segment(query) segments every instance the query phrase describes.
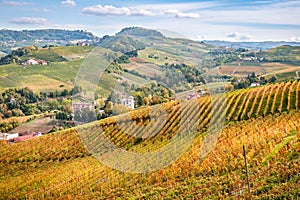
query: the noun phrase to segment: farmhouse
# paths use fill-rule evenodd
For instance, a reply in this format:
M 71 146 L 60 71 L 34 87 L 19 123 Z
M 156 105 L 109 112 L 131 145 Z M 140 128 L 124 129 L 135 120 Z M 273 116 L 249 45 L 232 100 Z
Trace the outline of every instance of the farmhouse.
M 40 60 L 30 59 L 28 60 L 22 64 L 23 66 L 34 65 L 47 65 L 48 63 L 44 60 Z
M 132 109 L 134 109 L 135 104 L 134 101 L 135 103 L 134 98 L 133 96 L 129 96 L 129 97 L 122 98 L 121 100 L 121 104 L 126 106 Z
M 19 133 L 7 134 L 9 133 L 0 133 L 0 140 L 2 140 L 6 141 L 11 140 L 15 138 L 19 137 Z
M 42 65 L 47 65 L 47 62 L 44 60 L 37 60 L 38 63 Z
M 15 138 L 12 140 L 10 140 L 10 141 L 15 143 L 20 142 L 26 141 L 35 137 L 39 137 L 43 135 L 42 134 L 41 132 L 35 133 L 37 132 L 33 132 L 33 133 L 25 135 L 20 136 Z
M 185 100 L 189 100 L 198 98 L 207 94 L 209 93 L 205 90 L 200 89 L 200 90 L 197 91 L 197 93 L 193 93 L 186 95 L 186 96 Z
M 5 141 L 9 144 L 15 143 L 18 142 L 22 142 L 33 138 L 36 137 L 42 136 L 42 133 L 41 132 L 35 133 L 37 132 L 32 132 L 34 133 L 23 135 L 18 134 L 20 133 L 14 133 L 10 134 L 6 133 L 0 133 L 0 140 L 4 140 Z
M 33 138 L 35 136 L 32 134 L 28 134 L 30 135 L 19 136 L 21 137 L 14 138 L 13 142 L 17 143 L 18 142 L 22 142 Z
M 254 82 L 250 84 L 250 87 L 255 87 L 260 86 L 260 84 L 256 82 Z
M 38 65 L 38 62 L 37 61 L 33 59 L 30 59 L 23 63 L 24 66 L 31 65 Z

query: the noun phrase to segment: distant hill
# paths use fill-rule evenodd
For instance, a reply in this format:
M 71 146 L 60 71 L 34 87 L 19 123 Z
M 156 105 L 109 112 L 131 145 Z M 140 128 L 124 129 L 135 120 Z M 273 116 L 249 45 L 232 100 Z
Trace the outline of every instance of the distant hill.
M 285 41 L 277 42 L 273 41 L 257 42 L 234 42 L 215 40 L 205 40 L 204 43 L 219 46 L 224 47 L 228 47 L 236 49 L 241 48 L 243 48 L 251 50 L 265 50 L 274 48 L 285 45 L 296 46 L 300 46 L 300 42 L 283 42 Z
M 113 36 L 109 36 L 107 35 L 103 37 L 97 45 L 98 45 L 102 47 L 111 49 L 115 51 L 119 51 L 123 53 L 126 53 L 138 50 L 145 49 L 147 45 L 148 47 L 148 42 L 146 41 L 151 40 L 158 39 L 162 40 L 164 37 L 161 33 L 155 30 L 151 30 L 139 27 L 128 27 L 130 28 L 125 28 L 120 31 Z
M 53 29 L 33 30 L 24 30 L 20 31 L 3 29 L 0 32 L 0 50 L 4 52 L 9 53 L 12 48 L 18 47 L 22 47 L 26 46 L 35 45 L 39 47 L 50 44 L 55 45 L 65 45 L 74 41 L 84 41 L 95 42 L 101 39 L 89 32 L 81 30 L 72 30 L 74 31 L 68 30 Z
M 87 40 L 90 46 L 83 46 L 74 44 L 70 46 L 68 45 L 54 46 L 49 43 L 42 48 L 34 42 L 26 46 L 25 42 L 11 43 L 14 45 L 24 45 L 20 48 L 16 48 L 7 55 L 0 58 L 0 90 L 12 87 L 19 84 L 24 87 L 28 87 L 38 92 L 42 90 L 55 90 L 60 89 L 60 84 L 70 88 L 76 77 L 77 71 L 90 53 L 95 47 L 99 47 L 111 65 L 108 66 L 106 71 L 108 76 L 107 81 L 101 87 L 101 96 L 107 97 L 111 88 L 110 80 L 117 80 L 125 85 L 132 84 L 139 86 L 149 82 L 154 81 L 167 86 L 176 92 L 183 92 L 202 85 L 204 81 L 201 77 L 204 76 L 208 83 L 212 83 L 215 81 L 224 81 L 230 84 L 231 78 L 241 77 L 245 77 L 253 72 L 257 75 L 265 77 L 267 81 L 271 80 L 272 76 L 276 76 L 277 80 L 286 80 L 298 78 L 298 72 L 300 69 L 300 47 L 295 47 L 291 45 L 287 45 L 262 51 L 254 51 L 243 49 L 228 49 L 205 43 L 186 39 L 176 38 L 170 38 L 157 31 L 138 27 L 128 27 L 113 35 L 98 38 L 87 32 L 81 31 L 65 31 L 57 30 L 60 34 L 64 33 L 72 33 L 68 36 L 62 36 L 64 42 L 72 38 L 79 38 L 81 40 L 79 36 L 90 38 L 94 37 L 94 39 Z M 30 59 L 45 60 L 50 65 L 27 66 L 25 67 L 21 64 Z M 34 84 L 42 78 L 45 83 L 43 88 L 36 88 Z M 49 39 L 50 37 L 51 33 L 46 33 L 40 38 Z M 266 48 L 268 43 L 261 43 L 261 48 Z M 281 43 L 271 42 L 269 44 L 278 45 Z M 51 39 L 59 37 L 55 34 Z M 37 47 L 32 52 L 31 47 Z M 32 35 L 28 38 L 38 37 Z M 28 31 L 18 31 L 23 33 Z M 245 87 L 251 85 L 247 83 Z M 45 38 L 46 34 L 49 38 Z M 242 48 L 246 46 L 239 46 Z
M 155 30 L 147 29 L 139 27 L 128 27 L 123 29 L 118 33 L 115 35 L 128 35 L 136 37 L 164 37 L 163 34 Z
M 117 35 L 115 36 L 104 36 L 98 44 L 99 46 L 110 49 L 114 51 L 119 51 L 123 53 L 131 52 L 132 51 L 144 49 L 146 46 L 145 44 L 131 37 L 124 35 Z

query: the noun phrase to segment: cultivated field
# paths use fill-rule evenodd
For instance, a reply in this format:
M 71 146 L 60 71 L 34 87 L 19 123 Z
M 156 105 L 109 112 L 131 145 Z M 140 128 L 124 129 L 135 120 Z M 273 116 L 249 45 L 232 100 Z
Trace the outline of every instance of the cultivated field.
M 21 125 L 12 130 L 11 132 L 25 133 L 38 132 L 47 133 L 50 131 L 53 126 L 57 125 L 57 124 L 56 120 L 54 120 L 49 117 L 44 117 L 46 118 L 39 118 L 29 122 Z
M 160 69 L 157 65 L 150 63 L 146 63 L 131 62 L 131 63 L 122 65 L 124 68 L 130 70 L 134 70 L 144 75 L 149 76 L 151 77 L 161 73 L 160 70 Z
M 1 199 L 39 199 L 43 198 L 52 199 L 116 199 L 120 198 L 149 199 L 180 199 L 184 198 L 209 199 L 225 198 L 232 199 L 238 198 L 243 199 L 295 199 L 299 196 L 300 146 L 300 115 L 298 111 L 300 107 L 299 81 L 295 81 L 230 92 L 224 96 L 218 95 L 180 103 L 176 101 L 158 106 L 167 112 L 167 119 L 163 125 L 153 137 L 144 137 L 138 138 L 133 136 L 145 136 L 155 130 L 156 126 L 152 126 L 153 120 L 161 117 L 161 112 L 155 112 L 151 119 L 149 115 L 149 108 L 132 111 L 129 117 L 124 115 L 106 119 L 79 127 L 62 131 L 17 144 L 0 146 L 0 162 L 0 190 L 2 194 Z M 181 146 L 169 150 L 157 157 L 150 157 L 152 153 L 177 141 L 191 134 L 191 132 L 177 132 L 186 127 L 194 131 L 194 139 L 189 148 L 178 158 L 165 167 L 154 171 L 150 170 L 140 174 L 112 169 L 94 158 L 100 158 L 120 161 L 114 168 L 150 167 L 140 160 L 129 155 L 119 158 L 109 149 L 110 145 L 106 141 L 100 140 L 102 133 L 115 145 L 129 152 L 138 152 L 142 154 L 149 154 L 147 162 L 160 164 L 177 153 Z M 243 151 L 244 144 L 247 151 L 245 159 L 248 163 L 249 179 L 251 191 L 247 192 L 247 184 Z M 214 129 L 214 132 L 207 133 L 209 125 L 220 122 L 224 116 L 226 121 L 222 129 Z M 187 115 L 193 119 L 199 118 L 199 123 L 192 124 L 184 119 Z M 96 153 L 97 148 L 101 154 Z

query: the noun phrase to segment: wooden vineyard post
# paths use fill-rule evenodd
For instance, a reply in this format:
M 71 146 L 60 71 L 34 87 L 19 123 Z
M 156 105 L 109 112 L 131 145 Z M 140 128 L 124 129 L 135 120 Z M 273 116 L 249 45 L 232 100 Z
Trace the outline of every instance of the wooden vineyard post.
M 249 174 L 247 161 L 246 156 L 246 149 L 244 144 L 243 147 L 243 152 L 245 165 L 246 171 L 246 175 L 248 190 L 249 195 L 251 191 L 250 189 Z

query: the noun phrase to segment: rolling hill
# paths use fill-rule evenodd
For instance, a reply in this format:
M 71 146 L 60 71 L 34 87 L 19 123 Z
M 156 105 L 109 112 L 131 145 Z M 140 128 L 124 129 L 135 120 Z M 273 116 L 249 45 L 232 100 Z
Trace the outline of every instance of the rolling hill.
M 204 199 L 227 198 L 297 199 L 299 195 L 299 182 L 300 128 L 299 117 L 300 99 L 299 81 L 294 81 L 249 89 L 239 90 L 222 95 L 218 94 L 193 100 L 181 102 L 176 101 L 158 106 L 133 111 L 126 115 L 106 119 L 34 139 L 20 144 L 8 145 L 2 144 L 0 148 L 1 152 L 0 183 L 1 199 L 23 198 L 28 199 L 39 199 L 43 198 L 52 199 L 116 199 L 120 198 L 143 199 L 174 199 L 191 198 Z M 129 157 L 118 158 L 105 139 L 100 141 L 102 133 L 115 145 L 127 151 L 142 154 L 154 152 L 192 134 L 194 140 L 184 153 L 168 165 L 158 170 L 154 170 L 144 165 L 145 163 L 162 163 L 177 154 L 181 147 L 173 148 L 157 157 L 147 157 L 147 161 Z M 251 192 L 247 193 L 246 173 L 244 167 L 242 145 L 246 145 Z M 117 164 L 113 168 L 124 169 L 120 171 L 109 168 L 96 159 L 105 160 L 107 155 L 112 160 L 117 159 Z M 152 126 L 162 115 L 162 111 L 166 112 L 166 119 L 162 126 Z M 141 169 L 141 167 L 147 169 L 141 173 L 130 173 L 130 169 Z M 156 135 L 148 135 L 155 131 Z M 223 126 L 213 126 L 219 123 Z M 190 120 L 186 120 L 188 115 Z
M 278 80 L 284 81 L 298 78 L 299 64 L 299 47 L 284 46 L 261 52 L 255 52 L 251 51 L 241 52 L 233 50 L 228 51 L 224 48 L 190 40 L 177 38 L 167 38 L 158 31 L 135 27 L 121 29 L 121 31 L 112 36 L 106 36 L 92 43 L 96 46 L 65 46 L 41 48 L 36 51 L 22 56 L 16 59 L 10 59 L 11 65 L 0 65 L 0 90 L 18 86 L 21 87 L 29 87 L 38 93 L 43 90 L 52 91 L 65 89 L 70 89 L 74 83 L 78 71 L 84 62 L 88 62 L 88 56 L 96 49 L 102 49 L 108 60 L 105 80 L 113 80 L 122 84 L 135 84 L 139 86 L 147 84 L 155 81 L 170 88 L 176 92 L 185 92 L 209 82 L 225 82 L 228 84 L 235 78 L 242 79 L 253 72 L 257 75 L 262 76 L 268 79 L 275 75 Z M 21 63 L 29 58 L 46 60 L 50 64 L 46 66 L 29 66 L 25 67 L 15 64 L 16 60 Z M 98 91 L 104 99 L 109 95 L 113 85 L 104 81 L 102 85 L 100 84 Z M 92 37 L 88 32 L 76 31 L 71 33 L 70 37 L 82 35 L 90 35 L 86 37 Z M 37 37 L 36 35 L 44 33 L 43 31 L 35 31 L 32 37 Z M 171 83 L 165 80 L 166 77 L 176 80 Z M 34 83 L 40 81 L 42 86 L 37 87 Z M 186 69 L 194 69 L 192 73 L 187 73 Z M 52 37 L 58 37 L 63 33 L 59 32 Z M 88 80 L 90 86 L 94 84 Z M 61 87 L 63 84 L 65 88 Z
M 34 45 L 41 47 L 45 45 L 64 45 L 69 44 L 74 41 L 88 41 L 91 43 L 98 41 L 100 38 L 92 34 L 92 33 L 81 30 L 69 31 L 70 30 L 52 29 L 30 30 L 15 31 L 17 30 L 0 29 L 0 51 L 3 51 L 9 54 L 13 48 Z
M 211 40 L 213 41 L 208 40 L 204 40 L 205 43 L 217 46 L 220 46 L 234 48 L 236 49 L 241 48 L 252 50 L 258 50 L 256 51 L 262 50 L 266 50 L 274 48 L 281 46 L 287 45 L 292 46 L 300 46 L 300 43 L 298 42 L 283 42 L 285 41 L 279 42 L 270 41 L 260 42 L 233 42 L 225 41 Z
M 151 83 L 154 74 L 150 75 L 148 72 L 156 68 L 156 74 L 160 74 L 162 69 L 161 65 L 167 64 L 183 64 L 188 63 L 192 65 L 198 60 L 197 55 L 207 54 L 207 45 L 185 40 L 167 38 L 157 31 L 134 27 L 132 28 L 125 28 L 113 36 L 106 36 L 93 46 L 65 46 L 40 48 L 31 52 L 25 51 L 30 47 L 26 47 L 13 51 L 14 55 L 8 55 L 6 61 L 3 57 L 3 63 L 7 62 L 11 64 L 0 66 L 1 70 L 0 74 L 2 83 L 0 89 L 4 90 L 8 88 L 17 86 L 22 87 L 28 87 L 37 92 L 44 90 L 48 91 L 53 90 L 69 89 L 74 81 L 78 71 L 84 62 L 88 62 L 88 57 L 93 51 L 93 49 L 102 49 L 105 56 L 115 67 L 122 66 L 123 71 L 117 72 L 114 70 L 109 70 L 113 74 L 106 74 L 108 80 L 116 79 L 126 82 L 138 84 Z M 21 66 L 22 63 L 31 58 L 44 60 L 49 64 L 45 66 Z M 103 97 L 107 97 L 111 89 L 111 85 L 105 83 L 99 86 L 99 91 Z M 41 84 L 38 88 L 34 83 L 39 81 L 46 84 Z M 190 55 L 186 52 L 191 52 L 191 49 L 195 49 L 195 53 Z M 138 64 L 136 59 L 145 60 Z M 58 86 L 65 85 L 65 89 Z M 131 66 L 137 66 L 133 70 Z M 152 54 L 154 58 L 150 58 Z M 49 83 L 47 87 L 46 83 Z

